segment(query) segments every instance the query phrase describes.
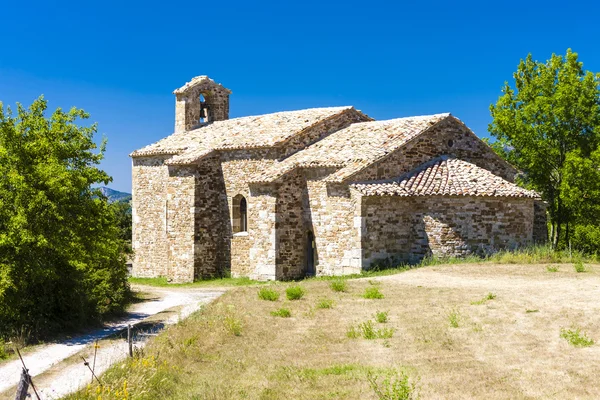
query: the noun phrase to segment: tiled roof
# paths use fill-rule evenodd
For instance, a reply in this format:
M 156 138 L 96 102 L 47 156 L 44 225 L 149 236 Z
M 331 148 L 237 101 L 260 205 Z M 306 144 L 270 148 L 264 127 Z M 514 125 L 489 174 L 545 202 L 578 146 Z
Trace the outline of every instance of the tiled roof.
M 447 156 L 441 156 L 418 167 L 414 170 L 393 180 L 353 184 L 352 186 L 365 196 L 383 196 L 387 195 L 408 197 L 413 196 L 428 196 L 432 195 L 451 196 L 511 197 L 537 198 L 541 197 L 536 192 L 524 189 L 495 175 L 487 170 L 465 161 Z
M 327 181 L 340 182 L 369 165 L 394 151 L 441 121 L 450 116 L 449 113 L 402 118 L 382 121 L 373 121 L 353 124 L 346 128 L 336 132 L 271 167 L 258 181 L 263 182 L 270 182 L 280 177 L 291 170 L 301 167 L 340 167 L 340 169 L 326 179 Z
M 354 109 L 350 106 L 342 107 L 316 108 L 304 110 L 281 112 L 256 116 L 251 116 L 213 122 L 190 131 L 175 133 L 155 143 L 130 153 L 132 157 L 166 154 L 177 155 L 168 161 L 169 164 L 184 164 L 193 162 L 215 150 L 254 148 L 262 148 L 276 146 L 282 144 L 289 139 L 325 120 Z

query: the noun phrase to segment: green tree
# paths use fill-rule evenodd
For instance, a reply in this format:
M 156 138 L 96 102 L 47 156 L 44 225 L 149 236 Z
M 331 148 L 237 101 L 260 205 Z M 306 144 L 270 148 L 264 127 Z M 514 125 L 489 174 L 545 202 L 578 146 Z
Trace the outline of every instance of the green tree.
M 511 149 L 503 155 L 512 163 L 524 172 L 521 183 L 540 192 L 549 205 L 548 211 L 552 228 L 552 242 L 555 247 L 559 244 L 559 239 L 565 237 L 561 232 L 563 226 L 574 220 L 573 203 L 565 204 L 565 166 L 570 154 L 576 154 L 586 159 L 597 148 L 600 141 L 600 76 L 584 70 L 578 56 L 569 49 L 564 57 L 554 54 L 545 63 L 532 60 L 531 54 L 521 61 L 514 75 L 515 87 L 506 82 L 497 103 L 490 106 L 493 121 L 489 126 L 489 131 L 499 142 L 498 148 Z
M 19 104 L 16 116 L 0 103 L 0 337 L 10 335 L 17 331 L 26 331 L 35 336 L 42 336 L 61 329 L 78 327 L 101 318 L 106 314 L 122 309 L 128 293 L 123 241 L 115 217 L 108 204 L 91 186 L 100 183 L 106 184 L 112 180 L 105 172 L 96 167 L 103 158 L 105 139 L 99 149 L 93 140 L 97 125 L 79 126 L 79 122 L 90 117 L 82 110 L 74 108 L 67 112 L 58 109 L 47 119 L 45 115 L 48 103 L 40 97 L 27 109 Z

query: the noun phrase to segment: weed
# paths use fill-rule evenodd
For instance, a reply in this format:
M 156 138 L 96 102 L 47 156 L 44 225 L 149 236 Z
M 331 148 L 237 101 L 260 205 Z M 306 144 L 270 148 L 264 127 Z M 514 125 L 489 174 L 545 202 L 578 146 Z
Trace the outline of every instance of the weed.
M 484 298 L 480 300 L 474 301 L 471 302 L 471 305 L 481 305 L 490 300 L 492 300 L 496 298 L 496 296 L 494 293 L 490 292 Z
M 363 298 L 368 299 L 383 299 L 384 295 L 380 292 L 378 287 L 372 286 L 373 287 L 369 287 L 365 288 L 365 293 L 363 294 Z
M 557 272 L 559 271 L 559 267 L 557 266 L 548 265 L 546 268 L 548 272 Z
M 389 328 L 377 329 L 374 326 L 371 320 L 358 324 L 357 329 L 353 326 L 349 327 L 346 335 L 350 338 L 357 338 L 361 336 L 365 339 L 369 340 L 380 339 L 388 339 L 392 337 L 395 331 L 393 328 Z
M 388 317 L 389 311 L 377 311 L 375 314 L 375 320 L 379 323 L 385 323 L 388 321 Z
M 459 310 L 454 309 L 449 312 L 448 317 L 449 322 L 451 327 L 456 328 L 460 327 L 459 326 L 461 317 L 458 311 Z
M 588 338 L 586 334 L 581 332 L 581 328 L 573 327 L 570 329 L 561 329 L 560 337 L 565 339 L 572 345 L 576 347 L 588 347 L 594 345 L 594 339 Z
M 578 273 L 582 273 L 587 272 L 587 268 L 583 263 L 582 261 L 578 261 L 573 265 L 576 272 Z
M 346 292 L 347 290 L 347 281 L 343 279 L 337 279 L 332 281 L 331 280 L 330 287 L 331 289 L 336 292 Z
M 241 336 L 243 325 L 242 321 L 234 315 L 232 314 L 228 314 L 224 319 L 224 324 L 226 328 L 229 332 L 235 336 Z
M 369 320 L 369 321 L 359 324 L 358 327 L 364 338 L 369 340 L 376 339 L 377 337 L 377 332 L 373 325 L 372 321 Z
M 329 299 L 320 299 L 317 304 L 317 308 L 324 309 L 329 309 L 333 308 L 333 304 L 334 304 L 333 300 Z
M 348 338 L 355 339 L 361 336 L 358 330 L 352 325 L 353 326 L 349 326 L 347 330 L 346 335 Z
M 305 293 L 304 289 L 300 286 L 291 286 L 286 289 L 286 297 L 290 300 L 297 300 L 301 299 L 304 295 Z
M 526 313 L 536 313 L 540 311 L 537 309 L 528 309 L 527 308 Z
M 495 293 L 489 292 L 486 297 L 486 300 L 493 300 L 497 297 Z
M 277 301 L 279 298 L 280 294 L 276 290 L 266 287 L 264 287 L 260 289 L 258 293 L 258 297 L 263 300 L 272 301 Z
M 287 318 L 291 317 L 291 312 L 289 309 L 285 308 L 281 308 L 275 311 L 271 311 L 270 315 L 277 317 Z
M 379 377 L 374 375 L 370 370 L 367 375 L 367 378 L 372 389 L 375 393 L 378 399 L 383 400 L 413 400 L 418 399 L 418 389 L 416 383 L 410 379 L 409 375 L 405 372 L 401 371 L 395 376 L 387 376 L 379 383 Z

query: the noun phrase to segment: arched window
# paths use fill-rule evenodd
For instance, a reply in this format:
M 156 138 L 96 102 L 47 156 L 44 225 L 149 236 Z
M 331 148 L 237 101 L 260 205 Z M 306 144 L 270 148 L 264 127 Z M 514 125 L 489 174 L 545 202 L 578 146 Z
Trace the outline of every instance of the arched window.
M 247 232 L 247 202 L 243 195 L 238 195 L 233 198 L 233 208 L 232 229 L 233 233 Z

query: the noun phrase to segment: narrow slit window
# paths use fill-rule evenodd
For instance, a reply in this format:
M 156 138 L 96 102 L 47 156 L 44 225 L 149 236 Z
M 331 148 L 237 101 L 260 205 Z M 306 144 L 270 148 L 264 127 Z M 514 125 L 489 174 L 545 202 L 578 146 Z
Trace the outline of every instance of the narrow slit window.
M 247 232 L 247 202 L 244 196 L 238 195 L 233 198 L 233 208 L 232 229 L 233 233 Z

